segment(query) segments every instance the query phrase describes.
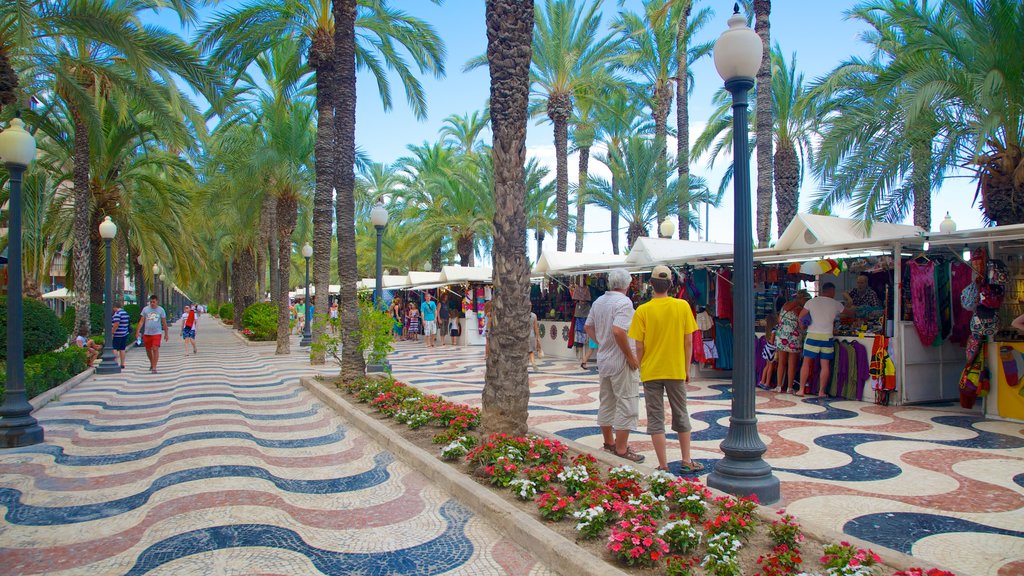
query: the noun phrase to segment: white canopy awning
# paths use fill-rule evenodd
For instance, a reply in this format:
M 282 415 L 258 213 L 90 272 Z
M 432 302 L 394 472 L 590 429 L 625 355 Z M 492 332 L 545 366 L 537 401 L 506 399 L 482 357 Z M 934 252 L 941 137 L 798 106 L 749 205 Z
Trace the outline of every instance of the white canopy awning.
M 56 290 L 46 293 L 42 295 L 42 299 L 46 300 L 59 299 L 70 299 L 71 295 L 66 288 L 61 288 Z
M 532 275 L 536 276 L 585 272 L 592 271 L 604 271 L 626 265 L 627 256 L 623 255 L 615 255 L 592 253 L 565 252 L 553 250 L 545 250 L 540 259 L 532 271 Z
M 812 250 L 868 242 L 888 243 L 899 239 L 912 238 L 926 233 L 925 229 L 915 226 L 872 221 L 869 232 L 866 222 L 861 220 L 811 214 L 798 214 L 785 230 L 773 248 L 778 251 L 789 251 Z
M 492 281 L 492 269 L 481 267 L 445 266 L 442 269 L 442 282 L 447 283 L 476 282 L 488 283 Z
M 419 288 L 434 287 L 443 284 L 442 273 L 438 272 L 409 271 L 408 276 L 410 287 Z
M 696 257 L 717 254 L 733 254 L 733 244 L 662 238 L 640 237 L 634 243 L 626 260 L 626 264 L 631 268 L 648 268 L 660 264 L 682 264 Z

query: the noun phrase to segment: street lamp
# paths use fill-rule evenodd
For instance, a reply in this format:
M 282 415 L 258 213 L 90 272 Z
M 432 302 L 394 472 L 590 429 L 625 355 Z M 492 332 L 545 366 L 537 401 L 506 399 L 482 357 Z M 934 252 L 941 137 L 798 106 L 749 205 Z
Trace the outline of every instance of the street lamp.
M 160 283 L 160 289 L 159 297 L 160 305 L 164 306 L 166 311 L 166 307 L 168 304 L 166 300 L 167 289 L 166 284 L 166 278 L 167 278 L 165 273 L 160 273 L 159 277 Z M 168 325 L 170 322 L 170 317 L 167 317 Z
M 659 230 L 661 237 L 666 238 L 672 238 L 675 232 L 675 222 L 667 218 L 660 223 Z
M 104 343 L 101 361 L 96 370 L 96 374 L 117 374 L 121 372 L 121 368 L 114 355 L 112 344 L 112 328 L 111 324 L 112 314 L 112 287 L 111 243 L 117 232 L 117 226 L 107 215 L 99 227 L 99 233 L 105 244 L 106 265 L 105 270 L 104 327 Z
M 735 495 L 756 495 L 761 503 L 770 504 L 780 499 L 780 485 L 769 464 L 761 458 L 766 449 L 757 432 L 754 385 L 756 381 L 754 345 L 753 245 L 748 137 L 748 93 L 754 86 L 763 53 L 763 44 L 758 34 L 748 27 L 736 4 L 727 29 L 715 43 L 713 52 L 715 65 L 733 99 L 734 219 L 734 333 L 739 336 L 733 340 L 734 362 L 730 426 L 720 447 L 725 455 L 715 466 L 707 481 L 707 485 Z
M 374 305 L 379 309 L 383 306 L 382 283 L 382 238 L 383 232 L 387 225 L 389 218 L 389 213 L 382 202 L 378 202 L 376 206 L 372 209 L 370 215 L 372 224 L 376 230 L 376 280 L 374 296 Z
M 22 298 L 22 247 L 21 186 L 23 173 L 36 155 L 35 140 L 24 128 L 20 118 L 14 118 L 8 127 L 0 133 L 0 157 L 8 169 L 11 188 L 9 199 L 7 307 L 7 332 L 6 395 L 0 410 L 0 448 L 10 448 L 32 445 L 42 442 L 44 435 L 43 429 L 31 414 L 33 406 L 28 402 L 24 379 L 23 307 Z
M 310 260 L 313 254 L 313 249 L 309 243 L 305 243 L 301 250 L 302 256 L 304 257 L 306 266 L 305 283 L 304 320 L 304 326 L 302 336 L 299 345 L 302 347 L 307 347 L 311 345 L 311 313 L 309 288 Z

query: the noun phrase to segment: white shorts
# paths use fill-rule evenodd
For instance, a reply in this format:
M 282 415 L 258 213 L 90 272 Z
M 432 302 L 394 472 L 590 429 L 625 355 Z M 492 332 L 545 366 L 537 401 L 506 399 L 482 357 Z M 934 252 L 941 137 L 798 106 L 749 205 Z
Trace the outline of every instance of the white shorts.
M 423 326 L 423 332 L 425 336 L 431 336 L 437 334 L 437 324 L 435 320 L 430 320 L 428 321 L 424 321 Z

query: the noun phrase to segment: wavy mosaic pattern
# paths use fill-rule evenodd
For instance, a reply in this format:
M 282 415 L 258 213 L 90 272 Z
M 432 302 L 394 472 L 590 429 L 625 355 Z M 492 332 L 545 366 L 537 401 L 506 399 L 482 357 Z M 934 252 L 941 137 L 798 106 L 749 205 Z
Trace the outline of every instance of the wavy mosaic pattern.
M 124 375 L 92 378 L 36 414 L 46 428 L 46 444 L 0 452 L 0 573 L 6 574 L 516 574 L 550 574 L 548 569 L 449 496 L 341 420 L 302 388 L 297 377 L 314 373 L 298 350 L 292 357 L 273 357 L 271 348 L 244 348 L 226 329 L 208 324 L 199 338 L 204 352 L 198 357 L 183 357 L 177 341 L 163 349 L 160 375 L 149 375 L 142 351 L 132 351 Z
M 990 420 L 955 408 L 885 407 L 855 401 L 809 398 L 757 391 L 759 430 L 768 448 L 766 456 L 782 482 L 783 505 L 803 521 L 856 536 L 948 567 L 966 575 L 1020 576 L 1024 568 L 1024 424 Z M 584 372 L 571 360 L 540 359 L 538 372 L 531 372 L 530 425 L 598 449 L 603 444 L 596 422 L 599 386 L 596 371 Z M 391 361 L 397 377 L 420 388 L 479 406 L 485 368 L 481 348 L 425 348 L 422 344 L 399 343 Z M 690 383 L 688 396 L 694 455 L 710 472 L 721 457 L 719 445 L 727 433 L 731 395 L 729 382 L 708 380 Z M 648 436 L 641 432 L 630 436 L 633 447 L 653 461 L 655 456 Z M 670 442 L 670 469 L 679 471 L 677 446 Z M 642 408 L 639 429 L 645 430 L 646 419 Z

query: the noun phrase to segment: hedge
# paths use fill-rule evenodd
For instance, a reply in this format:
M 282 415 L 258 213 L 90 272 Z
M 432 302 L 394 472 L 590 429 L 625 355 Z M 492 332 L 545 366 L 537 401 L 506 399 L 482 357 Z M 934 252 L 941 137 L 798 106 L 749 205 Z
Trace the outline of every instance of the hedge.
M 30 357 L 25 360 L 25 386 L 28 398 L 32 398 L 63 383 L 86 369 L 86 350 L 78 347 L 70 347 L 60 352 L 48 352 Z M 0 363 L 0 402 L 2 402 L 5 394 L 6 382 L 6 367 L 4 363 Z
M 62 326 L 55 313 L 43 303 L 35 299 L 23 298 L 23 333 L 24 353 L 25 357 L 52 351 L 66 343 L 69 334 Z M 7 349 L 7 303 L 5 297 L 0 297 L 0 360 L 6 359 Z
M 122 307 L 128 314 L 130 318 L 130 322 L 132 327 L 136 327 L 140 319 L 141 307 L 137 304 L 127 304 Z
M 277 305 L 270 303 L 257 303 L 246 308 L 241 317 L 241 323 L 243 331 L 250 340 L 259 341 L 275 341 L 277 336 L 277 320 L 278 312 Z
M 232 303 L 225 303 L 220 306 L 218 313 L 219 317 L 223 320 L 232 321 L 234 317 L 234 308 Z
M 90 334 L 104 334 L 104 310 L 102 305 L 96 304 L 90 304 Z M 68 335 L 77 335 L 76 314 L 74 307 L 69 307 L 60 318 L 60 322 L 65 331 Z

